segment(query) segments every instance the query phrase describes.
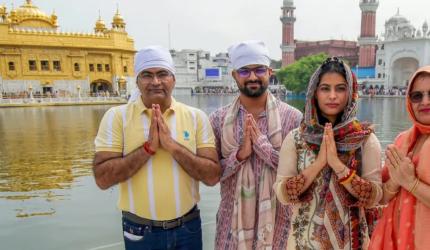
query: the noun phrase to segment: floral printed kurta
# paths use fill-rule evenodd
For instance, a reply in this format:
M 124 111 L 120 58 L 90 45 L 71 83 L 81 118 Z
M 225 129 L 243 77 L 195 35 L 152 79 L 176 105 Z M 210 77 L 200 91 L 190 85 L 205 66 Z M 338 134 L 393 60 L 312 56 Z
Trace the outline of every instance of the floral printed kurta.
M 374 225 L 368 225 L 366 218 L 373 214 L 362 206 L 352 206 L 347 202 L 344 187 L 339 184 L 332 175 L 331 169 L 327 166 L 318 175 L 311 186 L 299 197 L 300 201 L 292 205 L 292 213 L 287 245 L 289 249 L 305 250 L 310 249 L 355 249 L 358 243 L 358 249 L 364 249 L 369 240 L 369 227 Z M 292 204 L 287 194 L 285 184 L 287 179 L 298 175 L 316 159 L 316 155 L 306 144 L 300 134 L 299 129 L 294 129 L 285 139 L 281 149 L 277 180 L 274 187 L 278 200 L 284 204 Z M 366 207 L 373 207 L 382 199 L 380 157 L 380 145 L 375 135 L 371 134 L 362 147 L 363 162 L 360 176 L 364 179 L 371 182 L 373 187 L 372 198 Z M 323 199 L 329 187 L 335 195 L 329 198 L 334 200 L 334 205 L 327 205 Z M 357 221 L 351 221 L 351 216 L 355 212 Z

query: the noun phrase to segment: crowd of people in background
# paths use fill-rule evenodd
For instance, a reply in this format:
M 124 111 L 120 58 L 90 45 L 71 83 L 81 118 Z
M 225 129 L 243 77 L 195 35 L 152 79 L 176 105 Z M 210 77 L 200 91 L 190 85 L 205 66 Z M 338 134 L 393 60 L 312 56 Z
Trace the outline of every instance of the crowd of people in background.
M 191 89 L 191 94 L 208 94 L 213 95 L 230 94 L 234 94 L 238 92 L 240 90 L 230 87 L 196 87 L 195 89 Z
M 68 91 L 60 90 L 59 92 L 58 90 L 53 92 L 48 91 L 44 92 L 38 91 L 31 92 L 27 91 L 11 92 L 2 92 L 0 97 L 4 99 L 14 99 L 37 98 L 68 98 L 79 97 L 78 93 L 72 93 Z M 102 91 L 98 91 L 96 92 L 81 92 L 81 97 L 116 97 L 120 95 L 115 91 L 116 92 Z
M 398 96 L 404 96 L 406 93 L 406 87 L 400 87 L 395 86 L 391 88 L 385 88 L 384 86 L 374 85 L 376 86 L 371 85 L 367 86 L 363 85 L 361 89 L 361 94 L 364 95 L 371 95 L 371 96 L 375 95 L 379 95 Z

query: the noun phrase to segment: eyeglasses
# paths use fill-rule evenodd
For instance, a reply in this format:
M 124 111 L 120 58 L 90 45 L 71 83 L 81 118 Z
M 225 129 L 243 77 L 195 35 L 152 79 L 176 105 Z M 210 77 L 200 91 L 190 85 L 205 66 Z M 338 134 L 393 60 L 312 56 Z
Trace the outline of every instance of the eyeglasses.
M 427 95 L 430 99 L 430 90 L 426 91 L 414 91 L 409 93 L 409 97 L 411 102 L 414 103 L 419 103 L 423 101 L 425 93 L 427 92 Z
M 257 67 L 252 69 L 248 68 L 241 68 L 237 70 L 236 70 L 238 74 L 241 78 L 246 78 L 250 77 L 252 71 L 258 77 L 262 77 L 266 75 L 268 68 L 263 66 L 259 67 Z
M 160 81 L 164 81 L 168 79 L 168 78 L 172 76 L 172 75 L 170 72 L 166 71 L 161 71 L 154 74 L 153 73 L 145 72 L 146 71 L 139 73 L 139 78 L 144 82 L 152 82 L 156 78 L 160 80 Z

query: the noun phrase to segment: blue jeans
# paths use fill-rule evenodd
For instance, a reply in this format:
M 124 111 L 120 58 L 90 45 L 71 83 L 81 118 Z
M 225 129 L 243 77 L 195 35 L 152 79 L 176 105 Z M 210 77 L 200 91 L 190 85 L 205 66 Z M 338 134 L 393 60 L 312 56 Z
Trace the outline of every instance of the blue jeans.
M 185 223 L 178 227 L 171 229 L 164 229 L 160 227 L 154 227 L 137 224 L 123 217 L 123 233 L 126 250 L 168 250 L 172 249 L 179 250 L 202 250 L 202 236 L 201 221 L 200 216 L 194 219 Z

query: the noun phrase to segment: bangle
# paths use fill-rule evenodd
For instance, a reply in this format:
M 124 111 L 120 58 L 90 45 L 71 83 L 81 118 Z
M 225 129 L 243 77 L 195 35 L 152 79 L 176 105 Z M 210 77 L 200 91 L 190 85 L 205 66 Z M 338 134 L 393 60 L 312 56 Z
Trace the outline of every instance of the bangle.
M 148 141 L 146 141 L 143 145 L 143 147 L 146 153 L 152 156 L 153 155 L 156 153 L 155 151 L 151 150 L 150 146 L 150 142 Z
M 340 182 L 343 185 L 345 185 L 351 182 L 353 178 L 356 174 L 356 172 L 357 171 L 353 170 L 351 172 L 350 170 L 348 177 L 347 175 L 346 179 Z
M 337 172 L 334 173 L 337 175 L 341 174 L 347 170 L 347 168 L 345 165 L 344 167 L 341 171 Z
M 345 176 L 344 176 L 341 178 L 338 177 L 339 180 L 337 181 L 340 183 L 347 179 L 350 175 L 352 170 L 348 168 L 347 171 L 348 169 L 348 171 Z
M 414 192 L 416 191 L 420 183 L 420 181 L 418 180 L 416 185 L 414 189 L 412 190 L 411 191 L 412 194 L 416 194 Z M 418 179 L 418 178 L 417 177 L 417 179 Z
M 396 191 L 393 191 L 388 188 L 388 183 L 386 183 L 388 182 L 384 183 L 383 187 L 387 193 L 392 194 L 397 194 L 399 190 L 398 188 Z
M 412 193 L 415 191 L 417 184 L 418 186 L 419 180 L 417 177 L 416 180 L 415 180 L 413 185 L 412 188 L 409 189 L 409 192 Z

